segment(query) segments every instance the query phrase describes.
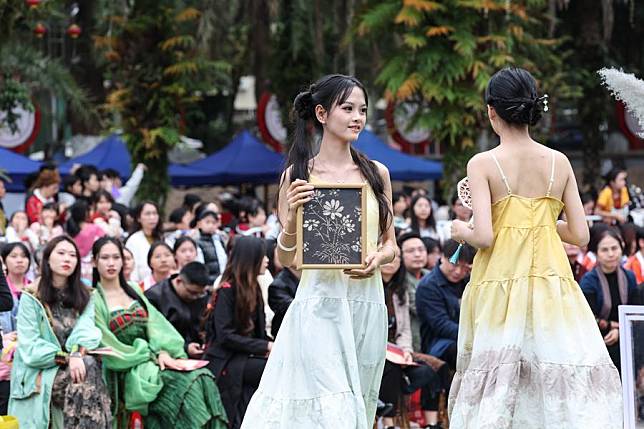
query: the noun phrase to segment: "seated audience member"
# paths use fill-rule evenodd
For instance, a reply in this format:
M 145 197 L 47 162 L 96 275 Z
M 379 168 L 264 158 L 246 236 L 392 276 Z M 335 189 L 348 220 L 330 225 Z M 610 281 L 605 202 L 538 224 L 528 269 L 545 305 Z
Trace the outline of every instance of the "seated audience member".
M 285 267 L 274 277 L 273 281 L 268 288 L 268 303 L 270 308 L 274 313 L 271 328 L 271 334 L 273 338 L 276 338 L 282 322 L 288 308 L 295 297 L 301 275 L 302 272 L 289 267 Z
M 11 378 L 11 395 L 9 403 L 9 414 L 18 418 L 21 428 L 67 428 L 112 429 L 109 393 L 104 383 L 100 364 L 94 357 L 85 353 L 98 347 L 101 339 L 101 333 L 94 323 L 94 298 L 80 280 L 80 259 L 78 249 L 70 237 L 63 235 L 51 240 L 44 249 L 42 261 L 42 275 L 37 285 L 22 291 L 17 322 L 17 335 L 19 339 L 14 357 Z
M 194 261 L 203 262 L 203 255 L 199 255 L 200 250 L 195 240 L 188 236 L 183 236 L 174 241 L 173 252 L 176 264 L 176 269 L 180 270 L 187 264 Z M 201 256 L 201 260 L 199 260 L 199 256 Z
M 65 209 L 72 206 L 78 197 L 79 198 L 82 194 L 82 184 L 80 178 L 74 174 L 70 174 L 62 179 L 62 183 L 63 191 L 58 193 L 58 203 Z
M 107 235 L 118 238 L 122 237 L 123 231 L 121 224 L 121 218 L 120 213 L 113 209 L 115 201 L 111 194 L 103 189 L 101 189 L 91 196 L 91 202 L 94 208 L 94 212 L 91 216 L 91 221 L 102 228 Z
M 419 194 L 412 198 L 410 206 L 410 221 L 408 222 L 410 226 L 409 231 L 413 232 L 420 235 L 420 237 L 428 237 L 436 239 L 440 239 L 436 227 L 436 220 L 435 220 L 433 207 L 431 199 L 425 195 Z
M 627 210 L 630 199 L 627 184 L 627 171 L 619 168 L 615 168 L 610 171 L 606 177 L 606 185 L 599 194 L 596 204 L 595 212 L 603 218 L 604 223 L 611 225 L 624 224 L 627 220 Z
M 417 313 L 421 326 L 422 348 L 424 353 L 437 357 L 446 361 L 452 370 L 456 369 L 457 343 L 461 297 L 467 284 L 473 260 L 476 252 L 474 248 L 467 244 L 462 247 L 457 264 L 452 264 L 449 260 L 460 244 L 453 240 L 448 240 L 444 246 L 444 254 L 441 258 L 440 263 L 431 273 L 423 278 L 417 287 L 416 300 Z
M 393 205 L 392 204 L 394 219 L 394 229 L 401 231 L 405 230 L 410 227 L 405 218 L 408 208 L 408 198 L 403 192 L 399 191 L 398 192 L 394 192 L 392 197 Z
M 435 268 L 439 261 L 442 255 L 442 249 L 439 241 L 433 239 L 425 236 L 422 240 L 427 250 L 427 263 L 425 268 L 430 271 Z
M 204 358 L 210 361 L 209 367 L 215 376 L 222 395 L 222 400 L 232 428 L 239 428 L 243 419 L 248 404 L 260 381 L 272 344 L 266 334 L 263 298 L 257 278 L 266 271 L 268 260 L 266 256 L 263 240 L 253 236 L 237 237 L 232 248 L 230 259 L 222 276 L 220 288 L 214 293 L 209 304 L 210 312 L 206 314 L 207 350 Z
M 99 171 L 95 166 L 91 165 L 82 165 L 75 171 L 75 175 L 79 177 L 81 181 L 82 190 L 81 197 L 88 201 L 91 197 L 93 193 L 97 192 L 101 186 L 99 178 Z
M 423 350 L 421 347 L 420 324 L 416 311 L 416 295 L 417 287 L 422 278 L 430 272 L 426 268 L 428 255 L 427 250 L 419 234 L 412 232 L 402 234 L 398 239 L 398 245 L 401 250 L 402 262 L 406 272 L 406 285 L 409 296 L 411 320 L 411 324 L 413 339 L 413 346 L 415 350 Z
M 11 216 L 9 220 L 9 224 L 6 229 L 5 236 L 6 243 L 21 242 L 27 246 L 30 252 L 32 252 L 39 247 L 39 240 L 37 235 L 29 227 L 28 219 L 26 213 L 23 211 L 16 211 Z
M 64 233 L 63 228 L 58 223 L 58 206 L 54 203 L 46 203 L 43 207 L 39 216 L 39 220 L 31 224 L 30 228 L 38 238 L 39 246 L 45 245 L 48 242 L 53 238 Z
M 0 312 L 0 325 L 2 336 L 0 347 L 3 353 L 0 363 L 0 415 L 7 415 L 10 392 L 11 356 L 17 342 L 17 328 L 16 321 L 19 305 L 19 300 L 23 289 L 27 288 L 30 283 L 26 276 L 30 266 L 30 255 L 26 246 L 22 242 L 3 244 L 0 250 L 0 288 L 6 292 L 3 285 L 4 269 L 6 267 L 6 283 L 11 293 L 13 301 L 13 309 Z
M 59 173 L 55 170 L 45 169 L 40 172 L 34 184 L 34 189 L 32 194 L 27 199 L 25 205 L 25 210 L 30 224 L 39 220 L 40 213 L 44 205 L 48 203 L 56 203 L 55 197 L 58 192 L 60 183 L 61 181 Z
M 410 394 L 421 388 L 421 406 L 427 426 L 424 428 L 439 429 L 438 420 L 438 401 L 440 392 L 447 383 L 443 383 L 437 371 L 441 371 L 443 378 L 447 378 L 447 367 L 443 361 L 435 359 L 435 369 L 424 362 L 418 362 L 419 366 L 408 366 L 386 360 L 385 364 L 379 398 L 386 403 L 400 404 L 403 394 Z M 414 363 L 410 319 L 409 296 L 405 283 L 405 270 L 400 261 L 400 257 L 396 256 L 393 261 L 381 267 L 388 318 L 388 341 L 403 349 L 405 363 Z M 396 414 L 396 408 L 383 416 L 383 426 L 387 429 L 394 429 L 393 418 Z
M 569 243 L 563 242 L 564 249 L 568 258 L 575 281 L 579 282 L 583 276 L 587 272 L 583 265 L 583 254 L 580 247 Z
M 597 263 L 595 267 L 583 276 L 580 286 L 598 322 L 599 328 L 611 358 L 616 367 L 621 371 L 619 337 L 620 331 L 618 305 L 640 305 L 638 291 L 635 276 L 632 272 L 621 267 L 621 262 L 623 251 L 623 241 L 616 229 L 606 228 L 590 244 L 589 250 L 597 255 Z
M 625 268 L 632 271 L 635 274 L 637 285 L 644 283 L 644 227 L 637 227 L 636 234 L 636 252 L 628 260 L 625 266 Z
M 254 198 L 244 197 L 240 202 L 240 222 L 235 229 L 235 234 L 245 236 L 251 235 L 262 238 L 270 231 L 270 226 L 266 224 L 267 216 L 264 208 L 260 202 Z
M 141 288 L 146 291 L 155 285 L 170 277 L 172 273 L 177 269 L 172 250 L 164 241 L 157 241 L 151 245 L 149 252 L 148 251 L 147 263 L 152 273 L 140 283 Z
M 178 274 L 174 274 L 146 291 L 145 296 L 165 317 L 175 328 L 185 340 L 185 350 L 191 358 L 200 358 L 203 353 L 203 342 L 200 335 L 200 321 L 209 299 L 205 289 L 208 284 L 207 270 L 204 265 L 198 262 L 191 262 L 182 267 Z
M 132 274 L 132 280 L 138 282 L 142 281 L 150 276 L 151 271 L 147 262 L 147 257 L 152 243 L 163 239 L 162 224 L 160 220 L 159 211 L 157 204 L 151 201 L 143 201 L 138 205 L 134 211 L 134 227 L 126 242 L 125 246 L 129 249 L 134 256 L 135 264 L 135 270 Z
M 186 209 L 191 212 L 194 219 L 196 207 L 202 203 L 202 198 L 196 194 L 188 193 L 184 195 L 182 207 Z
M 2 200 L 5 197 L 6 193 L 5 181 L 7 181 L 10 179 L 2 173 L 0 173 L 0 236 L 5 236 L 5 230 L 7 225 L 7 221 Z
M 203 254 L 203 261 L 208 269 L 209 280 L 210 284 L 214 284 L 216 279 L 221 273 L 225 267 L 228 259 L 223 241 L 218 231 L 220 218 L 219 212 L 209 210 L 207 205 L 202 205 L 197 210 L 196 216 L 193 222 L 198 230 L 198 236 L 196 240 Z
M 123 250 L 119 241 L 111 237 L 104 237 L 96 242 L 93 249 L 95 265 L 93 284 L 96 291 L 96 325 L 102 333 L 101 345 L 113 349 L 114 355 L 103 356 L 103 368 L 112 398 L 115 427 L 129 428 L 128 421 L 134 411 L 143 416 L 143 427 L 147 429 L 163 429 L 167 428 L 186 429 L 227 429 L 227 421 L 212 373 L 205 368 L 188 371 L 178 371 L 183 367 L 182 360 L 187 356 L 184 350 L 184 340 L 172 325 L 147 299 L 135 283 L 128 283 L 122 275 L 123 259 Z

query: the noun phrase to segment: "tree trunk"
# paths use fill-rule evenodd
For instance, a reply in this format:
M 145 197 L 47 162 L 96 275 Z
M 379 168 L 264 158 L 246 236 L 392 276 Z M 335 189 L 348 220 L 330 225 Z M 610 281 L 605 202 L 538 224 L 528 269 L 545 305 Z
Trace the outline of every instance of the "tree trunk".
M 270 25 L 269 6 L 267 0 L 256 0 L 252 2 L 253 12 L 253 21 L 252 42 L 251 51 L 254 57 L 253 66 L 253 71 L 255 78 L 255 93 L 256 101 L 258 101 L 263 91 L 267 89 L 267 62 L 270 51 Z

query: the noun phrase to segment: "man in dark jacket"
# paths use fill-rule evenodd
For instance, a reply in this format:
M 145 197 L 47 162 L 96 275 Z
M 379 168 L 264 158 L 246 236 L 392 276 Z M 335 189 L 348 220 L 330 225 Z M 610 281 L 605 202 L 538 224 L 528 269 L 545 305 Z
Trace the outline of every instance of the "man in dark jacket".
M 207 208 L 207 204 L 198 208 L 196 217 L 191 224 L 197 227 L 199 234 L 196 241 L 203 254 L 204 263 L 208 271 L 209 284 L 214 284 L 216 279 L 224 271 L 227 261 L 227 255 L 225 251 L 224 245 L 219 234 L 218 229 L 220 214 Z
M 295 297 L 299 282 L 299 280 L 302 272 L 285 267 L 276 276 L 268 289 L 268 302 L 269 306 L 274 313 L 271 326 L 271 336 L 276 337 L 282 322 L 288 308 Z
M 175 274 L 150 288 L 145 293 L 146 298 L 158 309 L 183 337 L 185 341 L 185 350 L 191 358 L 200 358 L 204 351 L 199 331 L 201 318 L 209 299 L 204 289 L 209 283 L 208 274 L 205 266 L 198 262 L 192 262 L 185 265 L 181 270 L 179 274 Z
M 457 342 L 461 298 L 467 282 L 476 250 L 466 243 L 461 250 L 458 262 L 453 265 L 449 260 L 458 247 L 458 243 L 453 240 L 448 240 L 444 245 L 444 256 L 441 257 L 440 264 L 433 269 L 430 274 L 424 277 L 419 284 L 416 293 L 416 301 L 417 313 L 421 323 L 421 340 L 423 352 L 446 361 L 453 370 L 456 366 Z

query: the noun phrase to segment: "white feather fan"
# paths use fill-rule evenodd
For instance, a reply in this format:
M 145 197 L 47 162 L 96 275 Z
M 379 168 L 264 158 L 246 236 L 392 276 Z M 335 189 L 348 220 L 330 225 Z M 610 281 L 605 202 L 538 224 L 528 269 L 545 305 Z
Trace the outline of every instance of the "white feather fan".
M 626 105 L 626 107 L 637 119 L 641 128 L 644 129 L 644 81 L 636 78 L 633 74 L 626 73 L 612 68 L 604 68 L 598 71 L 602 79 L 603 83 L 607 86 L 615 97 Z M 644 138 L 644 134 L 640 134 L 640 137 Z

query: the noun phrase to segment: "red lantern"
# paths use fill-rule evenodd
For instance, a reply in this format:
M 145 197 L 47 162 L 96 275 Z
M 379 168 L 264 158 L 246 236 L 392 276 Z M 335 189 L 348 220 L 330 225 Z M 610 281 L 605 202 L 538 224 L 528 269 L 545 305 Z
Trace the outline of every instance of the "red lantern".
M 32 9 L 38 7 L 41 2 L 41 0 L 26 0 L 25 2 L 30 9 Z
M 69 26 L 66 32 L 72 39 L 74 39 L 78 38 L 81 33 L 81 29 L 78 25 L 74 24 L 73 24 Z
M 47 31 L 46 27 L 41 23 L 39 23 L 41 22 L 37 23 L 34 29 L 34 33 L 37 38 L 42 38 Z

